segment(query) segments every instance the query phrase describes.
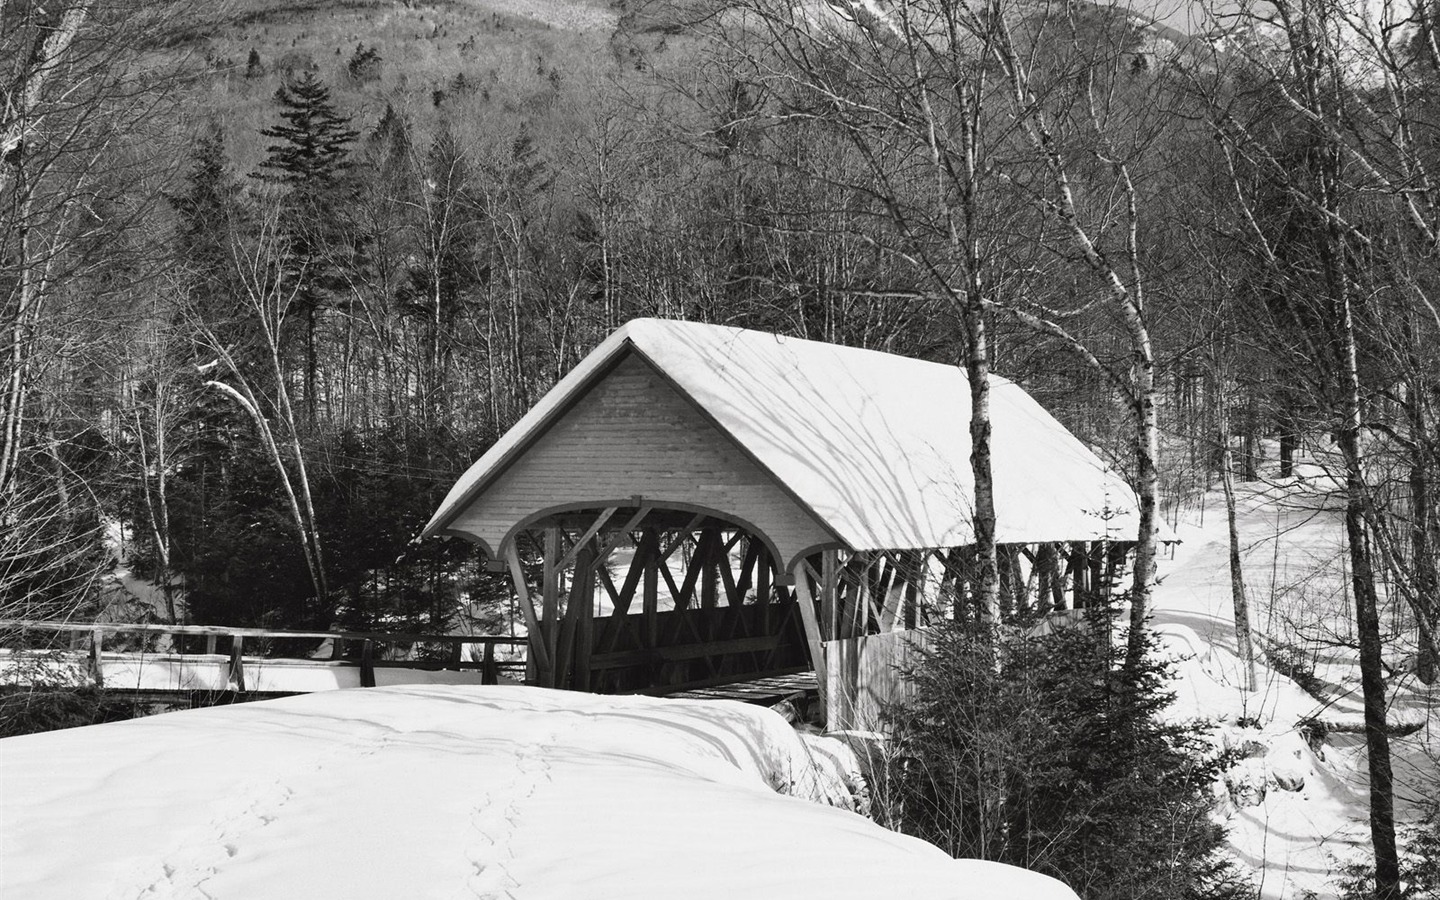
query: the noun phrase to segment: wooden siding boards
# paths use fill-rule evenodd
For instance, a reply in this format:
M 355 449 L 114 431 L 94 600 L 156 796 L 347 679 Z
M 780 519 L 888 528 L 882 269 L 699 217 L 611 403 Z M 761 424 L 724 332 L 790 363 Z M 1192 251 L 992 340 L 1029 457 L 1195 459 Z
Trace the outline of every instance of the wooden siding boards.
M 822 693 L 826 706 L 827 728 L 831 730 L 855 729 L 873 731 L 884 730 L 884 709 L 913 697 L 914 685 L 904 678 L 904 673 L 919 663 L 924 653 L 934 647 L 934 634 L 928 629 L 912 629 L 825 642 L 824 647 L 826 690 Z
M 836 545 L 835 536 L 666 380 L 654 367 L 632 351 L 566 409 L 529 446 L 522 449 L 448 525 L 448 530 L 472 534 L 497 554 L 512 530 L 544 511 L 559 508 L 602 508 L 642 497 L 646 505 L 711 510 L 755 530 L 786 562 L 812 547 Z

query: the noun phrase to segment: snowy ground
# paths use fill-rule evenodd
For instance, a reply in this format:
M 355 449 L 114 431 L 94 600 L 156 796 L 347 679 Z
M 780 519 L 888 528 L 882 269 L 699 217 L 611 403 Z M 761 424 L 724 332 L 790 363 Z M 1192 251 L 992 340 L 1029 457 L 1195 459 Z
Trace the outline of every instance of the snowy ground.
M 1155 623 L 1180 658 L 1177 714 L 1203 716 L 1223 722 L 1220 738 L 1250 756 L 1232 774 L 1228 809 L 1234 853 L 1257 872 L 1263 898 L 1299 898 L 1311 890 L 1320 898 L 1334 896 L 1333 872 L 1339 865 L 1368 855 L 1368 781 L 1363 734 L 1332 731 L 1316 753 L 1295 726 L 1310 717 L 1335 728 L 1358 729 L 1362 721 L 1359 675 L 1354 652 L 1335 645 L 1349 639 L 1348 623 L 1353 617 L 1344 556 L 1342 506 L 1322 472 L 1302 467 L 1300 478 L 1237 486 L 1240 540 L 1254 631 L 1293 645 L 1296 657 L 1313 666 L 1321 691 L 1318 699 L 1260 660 L 1258 691 L 1242 692 L 1235 635 L 1223 500 L 1216 491 L 1182 517 L 1176 532 L 1184 541 L 1162 565 L 1155 600 Z M 1416 814 L 1415 800 L 1440 783 L 1440 685 L 1427 687 L 1404 673 L 1391 680 L 1390 722 L 1420 724 L 1418 733 L 1392 741 L 1398 816 L 1403 820 Z M 1413 647 L 1386 645 L 1387 660 L 1401 670 Z M 1259 727 L 1239 727 L 1242 716 L 1259 721 Z
M 404 898 L 440 897 L 596 898 L 877 897 L 1069 900 L 1075 895 L 1052 879 L 1000 865 L 950 859 L 932 845 L 884 830 L 844 806 L 852 803 L 853 761 L 836 738 L 802 738 L 771 710 L 735 703 L 604 697 L 531 688 L 428 686 L 326 692 L 274 701 L 178 713 L 0 741 L 0 896 L 22 898 Z
M 514 687 L 409 686 L 326 693 L 0 741 L 0 897 L 318 897 L 474 896 L 569 897 L 1072 897 L 1054 882 L 1004 867 L 950 860 L 934 847 L 881 829 L 847 809 L 854 789 L 854 760 L 839 740 L 797 735 L 773 712 L 737 704 L 588 696 Z M 1231 775 L 1226 807 L 1235 855 L 1256 872 L 1263 898 L 1332 897 L 1338 864 L 1365 856 L 1368 843 L 1366 769 L 1358 683 L 1353 653 L 1342 648 L 1350 615 L 1340 509 L 1325 478 L 1312 468 L 1302 478 L 1239 486 L 1240 532 L 1255 631 L 1293 646 L 1293 656 L 1314 670 L 1316 698 L 1261 660 L 1257 692 L 1241 691 L 1231 604 L 1224 511 L 1217 491 L 1183 514 L 1175 529 L 1182 542 L 1161 565 L 1154 620 L 1179 664 L 1175 715 L 1220 721 L 1218 738 L 1248 755 Z M 1391 722 L 1417 724 L 1419 731 L 1394 741 L 1398 814 L 1412 818 L 1420 794 L 1440 783 L 1440 691 L 1404 674 L 1409 647 L 1391 645 Z M 1295 725 L 1308 718 L 1338 729 L 1313 748 Z

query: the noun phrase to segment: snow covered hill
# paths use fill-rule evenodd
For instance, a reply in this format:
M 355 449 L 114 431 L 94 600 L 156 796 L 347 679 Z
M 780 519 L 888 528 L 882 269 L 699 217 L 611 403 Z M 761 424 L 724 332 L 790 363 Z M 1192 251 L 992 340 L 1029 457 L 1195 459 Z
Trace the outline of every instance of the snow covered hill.
M 953 860 L 930 844 L 885 830 L 843 807 L 852 803 L 839 740 L 798 736 L 776 712 L 741 704 L 596 696 L 531 688 L 431 686 L 338 691 L 15 738 L 0 741 L 0 896 L 11 898 L 405 898 L 440 897 L 595 898 L 881 897 L 1070 900 L 1075 894 L 1052 879 L 998 864 Z

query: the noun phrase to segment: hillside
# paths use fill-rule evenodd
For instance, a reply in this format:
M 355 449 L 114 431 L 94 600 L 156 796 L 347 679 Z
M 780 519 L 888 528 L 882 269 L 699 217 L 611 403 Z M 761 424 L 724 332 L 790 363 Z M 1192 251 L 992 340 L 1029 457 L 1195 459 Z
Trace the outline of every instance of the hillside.
M 618 69 L 610 45 L 619 17 L 603 0 L 471 0 L 431 3 L 373 0 L 290 2 L 279 0 L 235 0 L 216 9 L 198 8 L 180 51 L 191 54 L 199 70 L 183 100 L 189 129 L 220 126 L 236 172 L 251 172 L 263 156 L 268 142 L 257 133 L 275 120 L 274 91 L 290 76 L 311 71 L 332 88 L 338 106 L 364 136 L 391 106 L 422 126 L 443 117 L 470 122 L 515 118 L 543 128 L 556 98 L 591 84 Z

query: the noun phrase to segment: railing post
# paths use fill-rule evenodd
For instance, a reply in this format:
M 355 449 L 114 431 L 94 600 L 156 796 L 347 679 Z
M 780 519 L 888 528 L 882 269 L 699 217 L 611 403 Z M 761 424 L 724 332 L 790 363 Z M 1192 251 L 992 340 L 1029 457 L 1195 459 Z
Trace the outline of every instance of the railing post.
M 486 641 L 482 665 L 482 685 L 498 685 L 498 669 L 495 658 L 495 643 Z
M 104 688 L 104 682 L 102 652 L 103 638 L 103 631 L 99 629 L 93 629 L 91 633 L 92 641 L 89 662 L 94 683 L 97 688 Z
M 206 635 L 205 651 L 206 655 L 212 655 L 216 654 L 218 648 L 217 646 L 218 640 L 215 634 Z
M 361 687 L 376 687 L 373 659 L 373 640 L 365 639 L 362 645 L 361 662 Z
M 229 663 L 229 680 L 237 692 L 246 692 L 243 665 L 243 636 L 239 635 L 232 636 Z

